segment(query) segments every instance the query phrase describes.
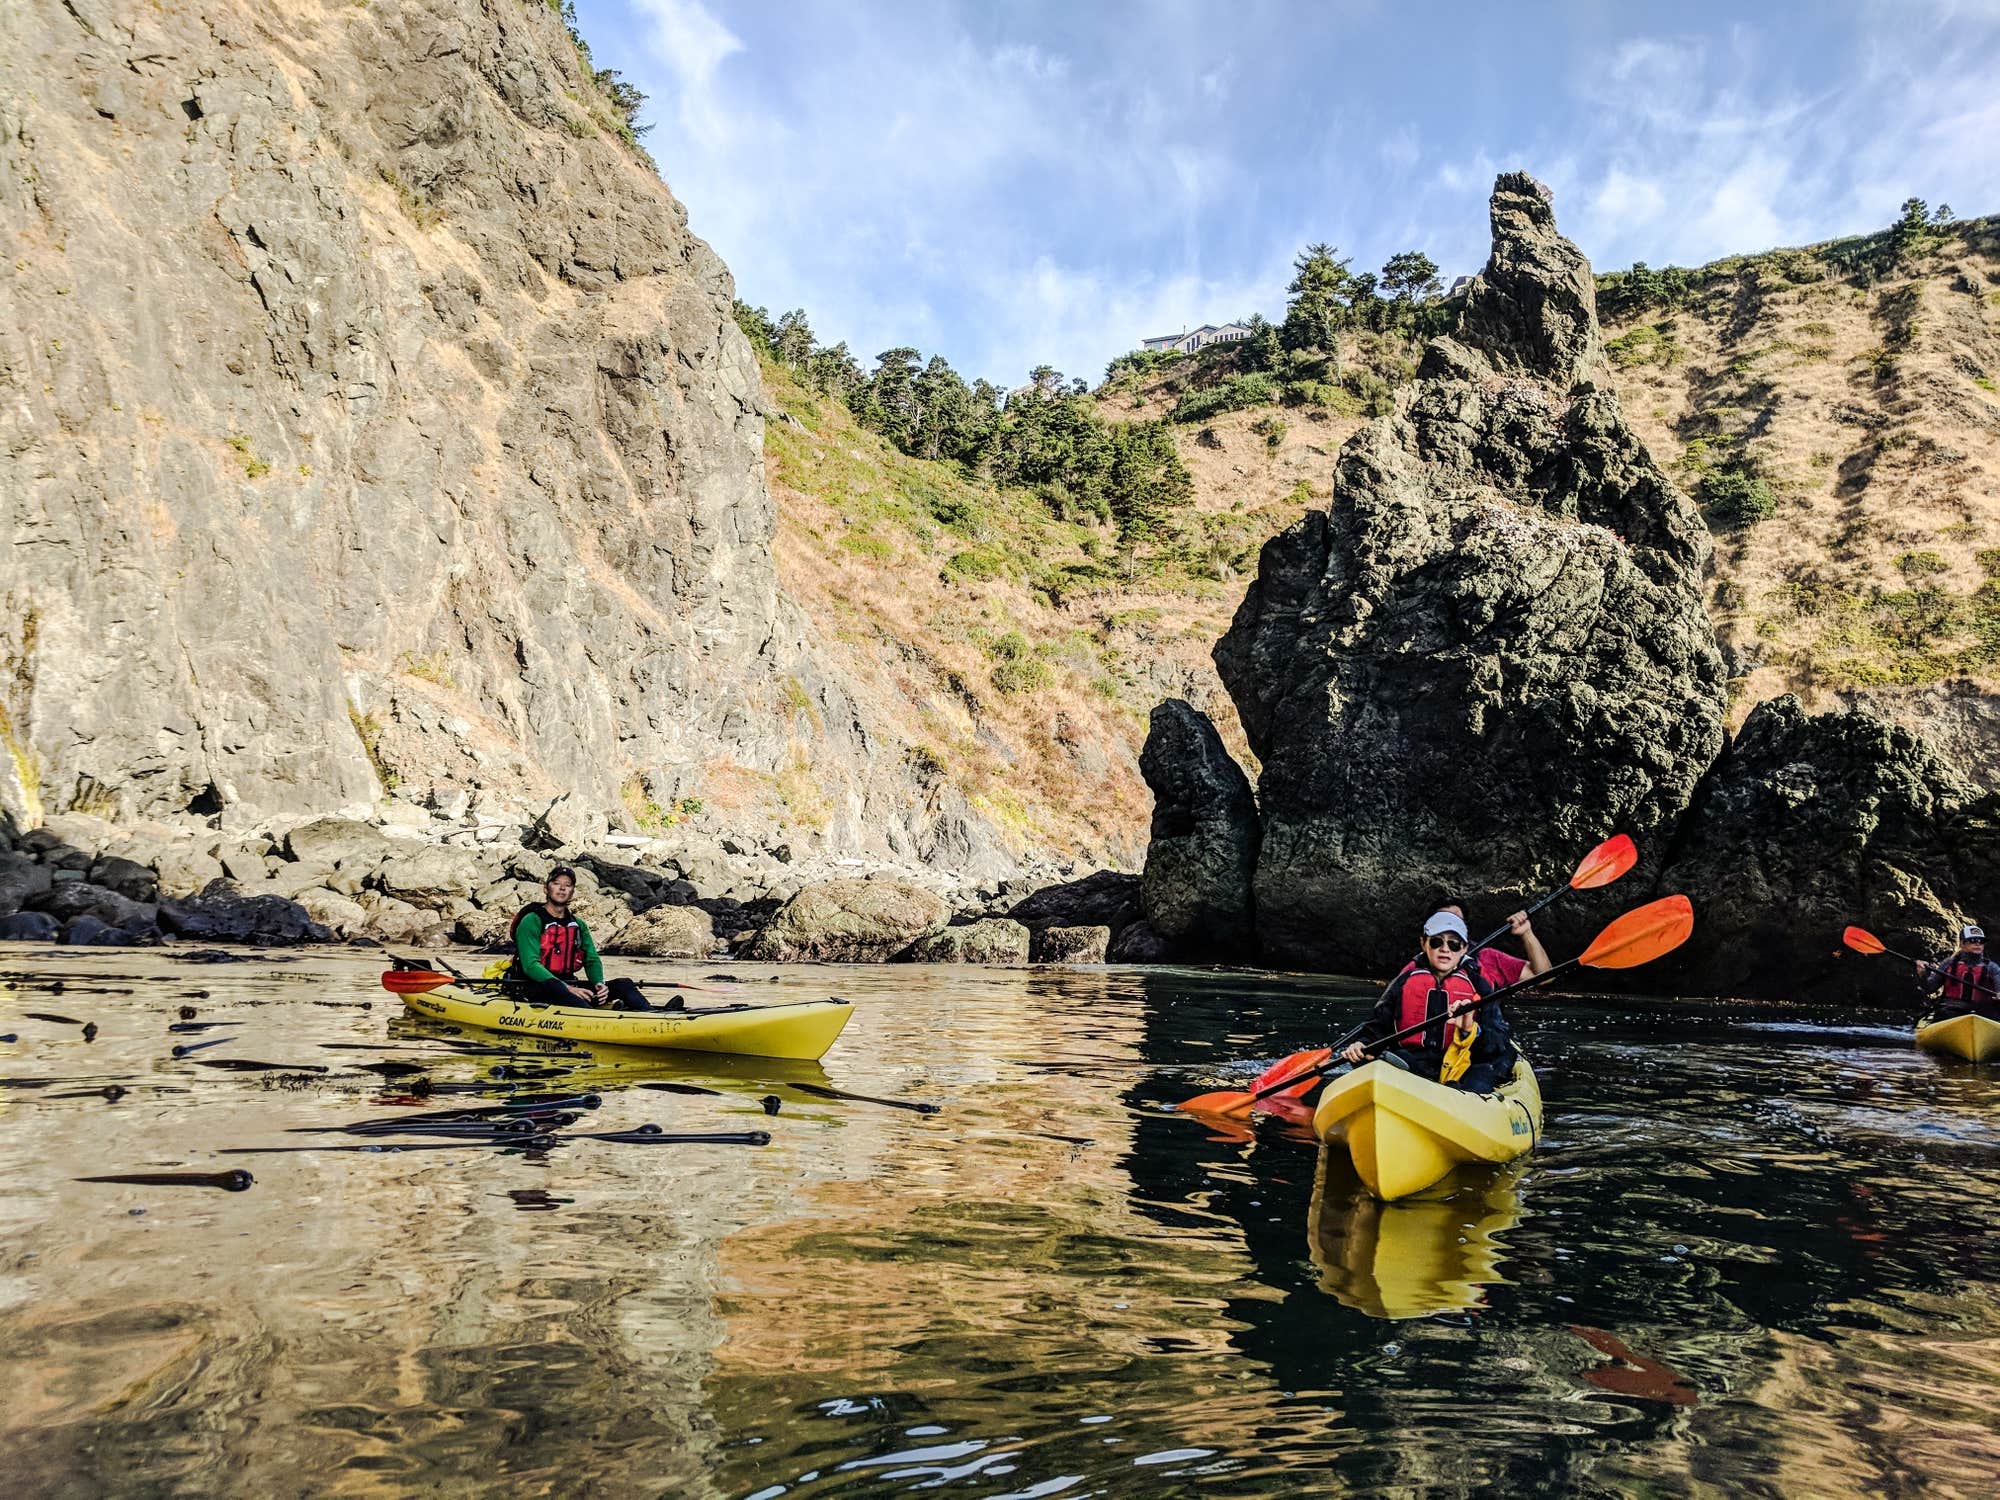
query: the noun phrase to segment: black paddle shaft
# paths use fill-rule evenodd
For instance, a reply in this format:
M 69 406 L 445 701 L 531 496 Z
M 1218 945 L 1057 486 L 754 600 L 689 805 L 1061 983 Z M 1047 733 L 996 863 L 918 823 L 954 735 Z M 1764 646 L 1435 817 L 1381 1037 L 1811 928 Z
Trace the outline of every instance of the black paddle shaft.
M 1580 958 L 1564 961 L 1539 974 L 1530 976 L 1481 998 L 1469 1005 L 1448 1009 L 1443 1019 L 1449 1021 L 1484 1004 L 1497 1002 L 1538 986 L 1581 963 Z M 1308 1079 L 1328 1077 L 1343 1061 L 1339 1052 L 1357 1037 L 1365 1024 L 1357 1027 L 1335 1046 L 1333 1057 L 1311 1069 L 1254 1093 L 1251 1097 L 1253 1103 L 1261 1101 Z M 1428 1018 L 1371 1044 L 1367 1051 L 1376 1055 L 1389 1046 L 1434 1024 L 1437 1018 Z

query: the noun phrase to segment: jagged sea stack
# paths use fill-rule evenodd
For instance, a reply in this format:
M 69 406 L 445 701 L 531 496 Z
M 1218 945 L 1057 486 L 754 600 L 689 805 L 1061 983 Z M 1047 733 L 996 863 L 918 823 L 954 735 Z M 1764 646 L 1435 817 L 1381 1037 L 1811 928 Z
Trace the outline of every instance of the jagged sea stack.
M 1156 798 L 1141 892 L 1147 922 L 1176 955 L 1215 959 L 1246 958 L 1256 950 L 1253 881 L 1261 835 L 1255 799 L 1246 775 L 1229 755 L 1210 719 L 1184 700 L 1170 699 L 1155 707 L 1139 765 Z
M 1604 375 L 1591 268 L 1557 231 L 1546 189 L 1524 174 L 1503 175 L 1492 194 L 1493 257 L 1471 290 L 1458 336 L 1433 340 L 1395 412 L 1355 434 L 1338 457 L 1333 501 L 1274 539 L 1215 659 L 1264 768 L 1258 794 L 1264 829 L 1255 878 L 1256 927 L 1268 960 L 1378 971 L 1407 956 L 1423 906 L 1447 889 L 1471 901 L 1483 921 L 1524 892 L 1559 883 L 1591 842 L 1622 829 L 1649 847 L 1676 822 L 1723 741 L 1725 673 L 1701 595 L 1710 542 L 1701 518 L 1625 423 Z

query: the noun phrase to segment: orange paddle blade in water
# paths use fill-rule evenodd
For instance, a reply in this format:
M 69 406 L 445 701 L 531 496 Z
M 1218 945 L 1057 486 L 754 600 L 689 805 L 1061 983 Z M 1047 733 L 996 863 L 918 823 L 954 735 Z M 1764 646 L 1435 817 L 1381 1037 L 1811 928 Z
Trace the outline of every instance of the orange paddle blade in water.
M 1222 1116 L 1246 1114 L 1257 1101 L 1253 1095 L 1285 1079 L 1297 1077 L 1298 1082 L 1270 1096 L 1275 1099 L 1297 1099 L 1320 1082 L 1314 1070 L 1330 1059 L 1331 1051 L 1327 1048 L 1316 1048 L 1295 1053 L 1277 1062 L 1258 1076 L 1247 1089 L 1238 1091 L 1217 1091 L 1194 1097 L 1176 1107 L 1182 1111 Z
M 1692 932 L 1694 917 L 1690 901 L 1683 895 L 1674 895 L 1646 904 L 1616 919 L 1600 932 L 1577 961 L 1583 967 L 1623 969 L 1639 966 L 1679 947 Z
M 1850 925 L 1844 929 L 1843 938 L 1845 945 L 1854 950 L 1866 954 L 1881 954 L 1887 952 L 1886 945 L 1871 933 L 1859 927 Z
M 397 994 L 422 993 L 453 983 L 452 976 L 438 972 L 417 970 L 395 970 L 382 973 L 381 982 L 384 989 Z
M 1629 835 L 1619 834 L 1601 843 L 1580 862 L 1569 882 L 1569 888 L 1575 890 L 1595 889 L 1616 881 L 1633 868 L 1638 858 L 1636 845 Z

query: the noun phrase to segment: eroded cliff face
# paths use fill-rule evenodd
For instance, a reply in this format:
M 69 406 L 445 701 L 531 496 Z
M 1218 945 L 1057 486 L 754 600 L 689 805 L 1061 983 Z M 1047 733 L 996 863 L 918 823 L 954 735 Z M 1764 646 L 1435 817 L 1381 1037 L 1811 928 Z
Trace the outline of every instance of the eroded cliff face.
M 912 796 L 891 745 L 883 756 L 845 690 L 814 665 L 812 629 L 780 595 L 769 554 L 774 517 L 761 466 L 763 419 L 756 365 L 730 315 L 731 278 L 653 170 L 623 141 L 557 15 L 530 0 L 376 0 L 371 4 L 219 0 L 160 7 L 81 0 L 20 0 L 0 14 L 0 205 L 11 273 L 0 281 L 0 422 L 9 549 L 0 563 L 0 800 L 21 817 L 75 808 L 129 817 L 218 810 L 248 819 L 364 805 L 397 779 L 405 797 L 442 783 L 524 810 L 568 789 L 597 816 L 693 796 L 795 834 L 970 865 L 1006 863 L 968 809 Z

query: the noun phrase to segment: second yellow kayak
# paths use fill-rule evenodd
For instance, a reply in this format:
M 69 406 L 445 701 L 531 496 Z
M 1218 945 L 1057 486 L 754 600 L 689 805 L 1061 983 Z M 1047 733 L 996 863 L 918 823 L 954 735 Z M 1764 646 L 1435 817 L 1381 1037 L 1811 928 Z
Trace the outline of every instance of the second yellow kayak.
M 816 1061 L 830 1048 L 854 1013 L 851 1004 L 837 999 L 763 1006 L 737 1005 L 703 1009 L 642 1012 L 540 1004 L 508 997 L 497 990 L 480 990 L 453 984 L 401 996 L 409 1010 L 426 1017 L 510 1034 L 647 1048 L 731 1054 L 802 1061 Z
M 1915 1045 L 1921 1049 L 1974 1062 L 1982 1062 L 2000 1059 L 2000 1022 L 1969 1013 L 1919 1026 L 1915 1033 Z
M 1323 1143 L 1344 1143 L 1362 1182 L 1375 1197 L 1389 1202 L 1429 1189 L 1463 1162 L 1506 1162 L 1527 1152 L 1540 1137 L 1543 1109 L 1537 1081 L 1525 1058 L 1518 1060 L 1513 1077 L 1494 1095 L 1473 1094 L 1429 1081 L 1384 1061 L 1370 1062 L 1327 1085 L 1314 1113 L 1314 1131 Z

